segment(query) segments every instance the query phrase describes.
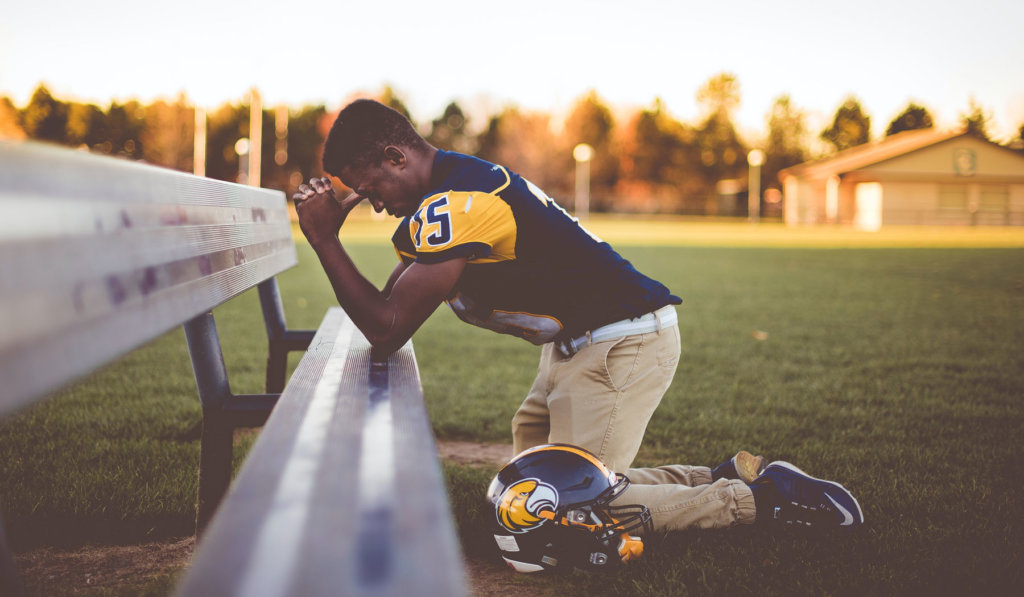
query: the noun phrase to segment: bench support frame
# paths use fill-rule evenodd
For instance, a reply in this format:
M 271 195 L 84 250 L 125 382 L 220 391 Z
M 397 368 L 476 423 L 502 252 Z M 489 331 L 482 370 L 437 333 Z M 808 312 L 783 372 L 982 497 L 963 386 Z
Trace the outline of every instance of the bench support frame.
M 285 385 L 288 352 L 307 349 L 316 331 L 287 329 L 279 290 L 275 277 L 257 285 L 269 343 L 265 394 L 232 394 L 216 326 L 212 312 L 203 313 L 183 324 L 203 413 L 196 524 L 196 536 L 201 536 L 217 509 L 230 484 L 232 472 L 233 437 L 235 428 L 263 426 Z

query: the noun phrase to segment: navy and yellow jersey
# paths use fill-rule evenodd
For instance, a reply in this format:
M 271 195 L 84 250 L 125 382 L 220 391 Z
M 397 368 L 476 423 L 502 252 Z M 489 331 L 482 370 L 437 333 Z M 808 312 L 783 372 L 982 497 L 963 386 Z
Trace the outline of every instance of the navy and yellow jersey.
M 642 274 L 604 242 L 593 236 L 536 186 L 506 168 L 473 157 L 439 150 L 433 166 L 432 188 L 413 215 L 403 219 L 392 239 L 402 262 L 434 263 L 465 256 L 468 264 L 447 302 L 459 317 L 468 323 L 527 339 L 536 344 L 578 336 L 584 332 L 618 320 L 636 317 L 681 300 L 662 284 Z

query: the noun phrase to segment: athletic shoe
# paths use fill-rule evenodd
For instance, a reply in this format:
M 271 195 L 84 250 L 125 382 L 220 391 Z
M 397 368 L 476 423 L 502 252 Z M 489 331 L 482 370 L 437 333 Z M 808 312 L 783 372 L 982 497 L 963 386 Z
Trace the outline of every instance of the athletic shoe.
M 766 469 L 767 461 L 761 456 L 755 456 L 748 452 L 741 450 L 733 458 L 719 465 L 712 470 L 712 476 L 713 480 L 717 480 L 721 478 L 742 480 L 749 485 Z
M 789 525 L 821 528 L 858 526 L 863 523 L 863 514 L 857 501 L 848 490 L 838 483 L 811 477 L 792 464 L 782 461 L 775 461 L 768 465 L 751 486 L 754 492 L 758 518 L 767 518 L 769 522 L 783 523 Z

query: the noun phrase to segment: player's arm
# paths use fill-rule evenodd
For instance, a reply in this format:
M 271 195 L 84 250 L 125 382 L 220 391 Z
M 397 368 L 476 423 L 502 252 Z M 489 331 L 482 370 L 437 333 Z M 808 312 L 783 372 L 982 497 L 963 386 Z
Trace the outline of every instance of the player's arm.
M 466 263 L 465 257 L 428 265 L 417 263 L 396 268 L 386 293 L 379 290 L 360 273 L 339 240 L 321 242 L 314 248 L 331 283 L 340 304 L 374 348 L 375 355 L 386 355 L 404 345 L 413 334 L 451 292 L 462 273 Z
M 381 291 L 381 294 L 385 296 L 389 296 L 394 286 L 398 279 L 408 266 L 408 265 L 400 261 L 390 275 L 384 287 Z
M 466 258 L 459 258 L 429 265 L 414 263 L 408 266 L 400 265 L 393 272 L 383 292 L 379 290 L 359 271 L 339 240 L 338 233 L 347 215 L 363 198 L 353 194 L 340 201 L 336 201 L 326 181 L 310 181 L 312 189 L 301 187 L 294 197 L 301 228 L 318 256 L 341 306 L 374 347 L 375 354 L 382 356 L 400 348 L 451 292 L 465 267 Z

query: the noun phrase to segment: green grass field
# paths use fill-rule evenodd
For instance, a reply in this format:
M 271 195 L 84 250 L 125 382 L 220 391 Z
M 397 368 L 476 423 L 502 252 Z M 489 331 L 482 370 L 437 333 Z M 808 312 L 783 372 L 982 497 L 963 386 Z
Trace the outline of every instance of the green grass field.
M 715 464 L 743 448 L 797 464 L 813 475 L 839 480 L 857 495 L 867 524 L 856 532 L 811 537 L 754 528 L 676 533 L 653 541 L 644 559 L 613 576 L 521 577 L 512 580 L 525 591 L 553 595 L 822 595 L 1017 594 L 1024 572 L 1024 230 L 891 230 L 875 235 L 835 229 L 785 229 L 781 225 L 699 224 L 678 220 L 641 221 L 598 218 L 590 226 L 644 271 L 664 282 L 685 300 L 679 311 L 684 353 L 674 383 L 651 424 L 637 464 Z M 200 413 L 183 336 L 178 329 L 45 402 L 0 421 L 0 500 L 10 539 L 18 551 L 41 545 L 124 543 L 189 534 L 194 516 Z M 430 414 L 437 438 L 508 442 L 510 418 L 531 383 L 539 350 L 527 343 L 463 325 L 442 307 L 414 338 Z M 265 344 L 256 295 L 250 292 L 215 311 L 235 392 L 260 392 Z M 445 466 L 465 552 L 491 555 L 481 495 L 495 469 Z M 291 327 L 314 327 L 334 299 L 311 251 L 300 243 L 300 266 L 279 277 Z M 383 282 L 395 261 L 389 246 L 365 239 L 387 237 L 391 224 L 365 220 L 349 227 L 354 257 L 374 281 Z M 237 443 L 240 459 L 252 438 Z

